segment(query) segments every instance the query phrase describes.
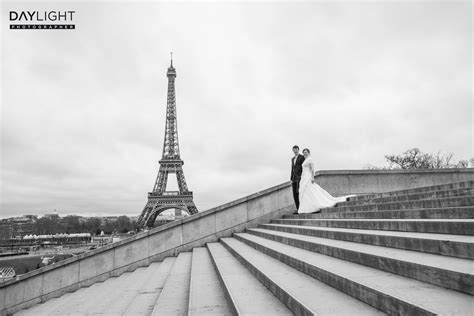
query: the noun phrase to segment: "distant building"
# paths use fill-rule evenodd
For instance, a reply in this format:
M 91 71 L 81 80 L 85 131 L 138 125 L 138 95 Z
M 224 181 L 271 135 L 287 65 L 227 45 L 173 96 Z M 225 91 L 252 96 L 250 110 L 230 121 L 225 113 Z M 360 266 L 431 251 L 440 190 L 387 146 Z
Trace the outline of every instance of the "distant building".
M 38 233 L 36 224 L 37 216 L 31 215 L 25 215 L 21 216 L 12 218 L 4 219 L 0 221 L 0 240 L 8 240 L 16 238 L 20 238 L 25 235 L 30 234 L 34 234 Z
M 48 218 L 59 218 L 60 216 L 59 217 L 59 212 L 56 210 L 54 210 L 53 213 L 47 214 L 45 214 L 41 217 Z
M 182 210 L 180 209 L 175 209 L 175 219 L 178 218 L 180 218 L 182 215 Z
M 156 218 L 154 225 L 154 227 L 160 226 L 166 224 L 175 220 L 175 215 L 173 214 L 165 214 L 163 213 L 159 215 Z

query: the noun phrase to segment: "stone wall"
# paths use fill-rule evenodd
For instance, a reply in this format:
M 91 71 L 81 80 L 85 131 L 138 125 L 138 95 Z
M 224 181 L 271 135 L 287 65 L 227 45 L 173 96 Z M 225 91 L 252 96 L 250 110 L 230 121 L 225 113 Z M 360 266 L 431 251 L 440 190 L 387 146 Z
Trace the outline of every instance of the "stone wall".
M 333 195 L 337 196 L 353 194 L 367 194 L 409 189 L 426 186 L 474 180 L 474 168 L 463 168 L 461 169 L 438 169 L 416 170 L 324 170 L 316 172 L 315 177 L 317 183 Z

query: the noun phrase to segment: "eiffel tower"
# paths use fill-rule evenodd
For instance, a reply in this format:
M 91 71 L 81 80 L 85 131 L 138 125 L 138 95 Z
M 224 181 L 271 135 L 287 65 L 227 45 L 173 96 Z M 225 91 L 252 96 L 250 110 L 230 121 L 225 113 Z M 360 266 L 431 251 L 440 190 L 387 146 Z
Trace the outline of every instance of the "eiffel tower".
M 191 215 L 199 213 L 193 201 L 193 192 L 188 190 L 182 166 L 184 163 L 180 156 L 178 138 L 175 87 L 176 70 L 173 66 L 172 52 L 171 54 L 171 64 L 167 71 L 168 83 L 166 122 L 162 158 L 159 162 L 160 166 L 158 173 L 152 192 L 148 192 L 148 201 L 141 214 L 138 219 L 137 224 L 138 228 L 153 227 L 156 217 L 165 210 L 172 209 L 180 209 Z M 179 191 L 166 191 L 168 174 L 176 174 Z

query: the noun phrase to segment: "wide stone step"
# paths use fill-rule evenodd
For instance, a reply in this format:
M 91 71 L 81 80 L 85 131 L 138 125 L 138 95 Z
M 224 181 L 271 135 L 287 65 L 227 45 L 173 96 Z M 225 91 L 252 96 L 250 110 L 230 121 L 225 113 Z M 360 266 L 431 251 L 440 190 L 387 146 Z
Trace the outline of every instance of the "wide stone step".
M 126 273 L 113 284 L 107 284 L 108 280 L 104 282 L 104 288 L 102 293 L 100 292 L 91 298 L 83 301 L 81 299 L 75 300 L 74 305 L 65 306 L 65 309 L 58 311 L 62 314 L 67 312 L 68 310 L 90 314 L 97 313 L 103 313 L 113 308 L 115 313 L 122 313 L 124 310 L 115 310 L 115 302 L 119 296 L 120 298 L 123 290 L 130 288 L 135 283 L 142 283 L 146 276 L 149 267 L 139 267 L 135 271 Z M 113 307 L 109 306 L 114 303 Z
M 295 315 L 377 315 L 383 314 L 381 312 L 301 272 L 240 242 L 233 238 L 222 238 L 221 242 L 235 257 L 251 271 L 258 280 L 263 283 L 266 287 L 292 310 Z
M 14 314 L 15 316 L 30 315 L 50 315 L 53 311 L 66 302 L 70 301 L 77 298 L 76 294 L 77 295 L 82 295 L 93 287 L 97 287 L 104 283 L 100 282 L 92 285 L 93 286 L 81 288 L 74 292 L 68 293 L 56 298 L 51 299 L 43 303 L 35 305 L 27 309 L 24 309 Z M 117 278 L 113 278 L 109 280 L 116 279 Z
M 310 226 L 339 228 L 362 229 L 375 230 L 400 231 L 447 234 L 468 235 L 474 235 L 474 219 L 277 219 L 270 222 L 276 224 Z
M 72 294 L 74 293 L 78 293 L 83 291 L 87 288 L 82 288 L 72 293 L 67 293 L 59 297 L 50 299 L 46 302 L 37 304 L 29 308 L 21 310 L 13 314 L 16 316 L 33 315 L 48 315 L 49 312 L 55 308 L 56 308 L 65 301 L 70 299 Z
M 375 204 L 371 203 L 369 204 L 349 206 L 340 206 L 327 208 L 323 208 L 320 213 L 346 212 L 367 211 L 382 211 L 389 210 L 412 209 L 441 208 L 455 207 L 468 206 L 474 206 L 474 196 L 462 196 L 460 197 L 453 197 L 440 199 L 426 200 L 407 201 L 399 202 L 394 202 Z
M 147 267 L 141 267 L 132 272 L 125 273 L 118 277 L 113 277 L 103 282 L 96 283 L 89 287 L 82 288 L 72 293 L 68 293 L 62 296 L 34 306 L 29 309 L 21 311 L 18 315 L 63 315 L 74 314 L 78 315 L 93 314 L 124 315 L 150 315 L 154 305 L 160 293 L 167 276 L 176 258 L 171 257 L 166 259 L 161 263 L 153 263 Z
M 423 192 L 404 195 L 397 195 L 372 199 L 368 200 L 351 200 L 344 202 L 338 203 L 338 206 L 350 206 L 370 204 L 377 204 L 395 202 L 400 202 L 417 200 L 434 199 L 453 197 L 474 195 L 474 190 L 473 186 L 468 188 L 465 188 L 449 190 Z
M 474 261 L 431 254 L 422 253 L 400 249 L 389 248 L 340 240 L 329 239 L 261 229 L 249 229 L 247 233 L 257 236 L 326 255 L 357 263 L 381 270 L 415 279 L 454 290 L 470 294 L 474 294 Z M 238 234 L 235 238 L 239 239 Z
M 219 278 L 224 289 L 229 303 L 235 315 L 292 315 L 291 311 L 281 302 L 262 284 L 220 243 L 208 243 L 207 245 Z
M 324 227 L 316 227 L 293 225 L 269 224 L 262 224 L 258 226 L 264 229 L 284 232 L 296 234 L 354 242 L 415 251 L 467 259 L 474 259 L 474 237 L 463 235 L 457 235 L 426 233 L 421 233 L 390 231 L 336 228 Z
M 191 252 L 181 252 L 178 256 L 171 270 L 163 288 L 153 309 L 152 315 L 186 315 L 188 311 L 189 288 L 192 257 Z
M 76 292 L 72 293 L 69 300 L 65 301 L 58 306 L 54 306 L 53 301 L 49 309 L 48 307 L 49 301 L 45 302 L 46 309 L 43 313 L 38 313 L 41 315 L 66 315 L 72 311 L 81 312 L 86 313 L 91 305 L 97 302 L 100 302 L 100 297 L 108 297 L 118 285 L 123 282 L 127 282 L 133 272 L 128 272 L 116 277 L 112 278 L 100 283 L 96 283 L 80 292 L 80 290 Z
M 346 219 L 357 218 L 361 219 L 366 218 L 389 219 L 411 219 L 409 218 L 418 219 L 439 219 L 443 218 L 448 219 L 470 219 L 474 218 L 474 206 L 466 206 L 462 207 L 448 207 L 438 208 L 416 209 L 393 210 L 373 211 L 332 212 L 307 214 L 287 215 L 282 216 L 285 219 L 309 219 L 313 218 L 318 219 Z
M 155 304 L 162 290 L 176 259 L 175 257 L 168 257 L 161 262 L 158 268 L 148 275 L 148 280 L 139 289 L 137 294 L 124 310 L 123 315 L 150 315 L 152 312 Z
M 192 263 L 191 270 L 190 289 L 188 315 L 232 315 L 232 310 L 227 301 L 224 290 L 221 284 L 215 269 L 213 265 L 211 257 L 207 248 L 198 247 L 193 249 Z
M 395 315 L 432 315 L 436 314 L 447 315 L 472 315 L 473 300 L 471 295 L 466 294 L 444 288 L 406 277 L 390 273 L 348 261 L 321 254 L 245 233 L 236 235 L 247 245 L 290 266 L 303 272 L 384 312 Z M 237 254 L 243 250 L 236 249 Z
M 146 286 L 151 276 L 153 276 L 160 266 L 160 263 L 154 263 L 146 267 L 141 267 L 130 273 L 128 277 L 115 285 L 109 292 L 105 293 L 96 300 L 85 303 L 82 307 L 75 309 L 75 311 L 86 312 L 89 314 L 103 314 L 120 315 L 124 314 L 129 305 L 138 294 L 142 287 Z
M 457 189 L 470 188 L 474 187 L 474 181 L 465 181 L 463 182 L 459 182 L 443 184 L 431 186 L 425 186 L 417 188 L 393 191 L 381 193 L 372 194 L 357 196 L 349 198 L 349 201 L 363 201 L 392 196 L 405 195 L 427 192 L 440 191 L 450 190 Z

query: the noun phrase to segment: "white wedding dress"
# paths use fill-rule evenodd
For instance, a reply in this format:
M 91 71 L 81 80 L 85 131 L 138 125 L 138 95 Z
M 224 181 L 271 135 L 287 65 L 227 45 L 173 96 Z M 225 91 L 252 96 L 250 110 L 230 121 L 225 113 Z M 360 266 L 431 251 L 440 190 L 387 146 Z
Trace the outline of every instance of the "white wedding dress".
M 299 199 L 300 203 L 298 211 L 298 214 L 307 213 L 313 213 L 319 211 L 320 209 L 333 206 L 340 202 L 346 201 L 349 196 L 335 197 L 331 196 L 328 192 L 315 183 L 312 183 L 314 166 L 311 156 L 308 156 L 302 164 L 303 169 L 299 189 Z

